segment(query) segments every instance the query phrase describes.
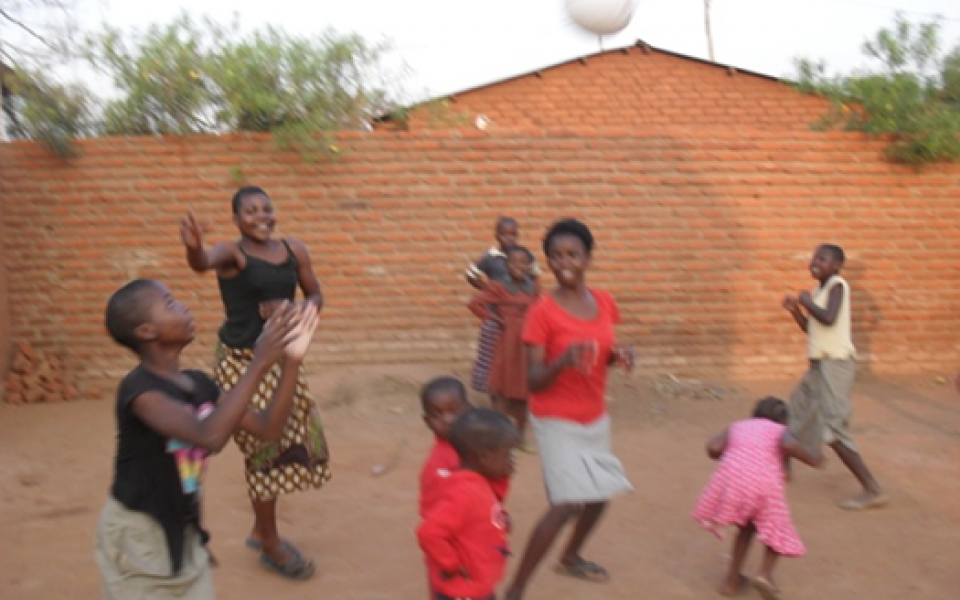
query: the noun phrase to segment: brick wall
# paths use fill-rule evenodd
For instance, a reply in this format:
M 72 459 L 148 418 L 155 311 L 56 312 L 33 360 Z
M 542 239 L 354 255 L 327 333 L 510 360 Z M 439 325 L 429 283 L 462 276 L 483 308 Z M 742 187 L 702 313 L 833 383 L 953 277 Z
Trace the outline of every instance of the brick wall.
M 411 125 L 414 129 L 442 124 L 445 117 L 458 117 L 473 123 L 478 114 L 487 117 L 490 128 L 541 127 L 561 126 L 580 127 L 587 125 L 602 127 L 624 126 L 645 127 L 681 125 L 692 128 L 709 127 L 743 127 L 754 129 L 789 131 L 806 131 L 822 115 L 827 104 L 819 98 L 803 94 L 773 79 L 679 56 L 655 49 L 633 47 L 620 50 L 613 50 L 523 76 L 456 94 L 443 111 L 436 106 L 412 113 Z
M 12 351 L 12 331 L 8 300 L 8 292 L 7 263 L 5 256 L 5 245 L 0 239 L 0 378 L 7 373 Z M 4 235 L 3 223 L 4 203 L 2 196 L 0 196 L 0 238 Z M 0 388 L 0 399 L 4 398 L 5 388 Z
M 520 219 L 525 241 L 536 249 L 545 226 L 559 216 L 581 216 L 595 229 L 599 244 L 590 283 L 613 290 L 625 317 L 621 338 L 636 343 L 644 369 L 702 376 L 745 375 L 760 377 L 802 369 L 803 337 L 779 306 L 782 294 L 812 285 L 805 267 L 812 248 L 825 239 L 844 245 L 850 256 L 846 273 L 854 289 L 855 339 L 869 367 L 891 373 L 951 369 L 960 363 L 960 270 L 960 168 L 932 167 L 920 173 L 881 161 L 883 144 L 854 135 L 633 128 L 353 134 L 342 138 L 343 157 L 334 164 L 303 164 L 295 155 L 279 154 L 266 138 L 108 139 L 85 142 L 83 158 L 66 167 L 30 144 L 0 145 L 0 186 L 13 338 L 64 353 L 87 394 L 94 394 L 129 367 L 132 360 L 109 342 L 102 328 L 102 311 L 107 295 L 129 277 L 160 277 L 193 307 L 201 325 L 198 342 L 188 354 L 188 364 L 209 365 L 221 313 L 214 276 L 197 277 L 185 266 L 178 236 L 178 220 L 189 208 L 212 225 L 211 241 L 234 237 L 228 205 L 238 171 L 273 194 L 283 234 L 301 238 L 309 247 L 329 300 L 313 364 L 469 360 L 477 324 L 464 307 L 469 290 L 460 277 L 468 256 L 476 256 L 490 244 L 494 217 L 507 212 Z

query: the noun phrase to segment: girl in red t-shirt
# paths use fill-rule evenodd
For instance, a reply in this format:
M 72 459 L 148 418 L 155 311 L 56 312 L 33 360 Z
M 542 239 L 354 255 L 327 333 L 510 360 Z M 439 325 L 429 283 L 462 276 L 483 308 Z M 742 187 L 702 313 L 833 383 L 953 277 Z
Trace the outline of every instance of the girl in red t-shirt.
M 506 594 L 506 600 L 520 600 L 531 575 L 568 521 L 575 520 L 574 532 L 555 569 L 558 573 L 596 582 L 605 582 L 609 576 L 604 568 L 580 556 L 581 547 L 598 522 L 610 498 L 632 488 L 619 461 L 610 451 L 610 423 L 605 404 L 607 367 L 616 363 L 630 370 L 633 365 L 632 349 L 616 345 L 614 327 L 619 321 L 619 313 L 611 294 L 586 287 L 585 274 L 590 264 L 594 240 L 588 227 L 575 219 L 563 219 L 552 226 L 544 240 L 544 250 L 558 286 L 544 294 L 528 313 L 522 338 L 527 347 L 530 420 L 539 445 L 543 474 L 550 506 L 538 523 L 524 551 L 519 568 Z

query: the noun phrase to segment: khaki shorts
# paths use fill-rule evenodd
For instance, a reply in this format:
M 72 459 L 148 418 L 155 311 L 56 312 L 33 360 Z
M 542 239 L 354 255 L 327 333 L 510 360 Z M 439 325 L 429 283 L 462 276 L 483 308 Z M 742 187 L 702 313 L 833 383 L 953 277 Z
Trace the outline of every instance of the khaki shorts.
M 852 392 L 855 376 L 855 364 L 853 359 L 839 360 L 826 359 L 819 361 L 811 361 L 810 367 L 790 397 L 789 429 L 792 434 L 808 448 L 818 448 L 823 444 L 832 444 L 838 441 L 852 450 L 858 451 L 849 432 L 849 428 L 852 415 Z
M 210 557 L 201 542 L 199 533 L 191 527 L 186 531 L 182 566 L 180 572 L 174 575 L 164 532 L 155 519 L 143 513 L 129 510 L 113 498 L 109 498 L 101 514 L 96 533 L 95 557 L 101 574 L 104 600 L 161 600 L 172 599 L 195 600 L 215 600 L 215 595 L 210 570 Z

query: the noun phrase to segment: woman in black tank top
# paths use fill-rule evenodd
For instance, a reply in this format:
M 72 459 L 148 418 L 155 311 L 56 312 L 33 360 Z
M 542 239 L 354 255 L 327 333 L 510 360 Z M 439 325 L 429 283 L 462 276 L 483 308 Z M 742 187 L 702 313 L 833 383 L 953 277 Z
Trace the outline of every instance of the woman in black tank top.
M 226 317 L 220 330 L 214 379 L 225 392 L 234 386 L 252 359 L 254 346 L 266 320 L 281 301 L 294 299 L 298 286 L 304 296 L 303 300 L 322 308 L 323 296 L 306 247 L 296 239 L 274 239 L 276 219 L 272 203 L 264 190 L 253 186 L 239 189 L 232 199 L 233 219 L 240 233 L 240 240 L 218 243 L 208 250 L 204 248 L 201 226 L 191 213 L 180 224 L 188 265 L 197 273 L 215 270 Z M 297 579 L 309 577 L 313 571 L 311 562 L 303 558 L 294 545 L 281 539 L 277 530 L 276 505 L 280 494 L 319 488 L 330 478 L 328 450 L 317 410 L 301 372 L 299 390 L 289 420 L 279 443 L 266 443 L 244 432 L 233 436 L 245 459 L 245 474 L 255 519 L 247 544 L 252 549 L 261 553 L 261 564 L 284 576 Z M 269 400 L 278 381 L 279 367 L 275 366 L 250 404 L 261 409 Z

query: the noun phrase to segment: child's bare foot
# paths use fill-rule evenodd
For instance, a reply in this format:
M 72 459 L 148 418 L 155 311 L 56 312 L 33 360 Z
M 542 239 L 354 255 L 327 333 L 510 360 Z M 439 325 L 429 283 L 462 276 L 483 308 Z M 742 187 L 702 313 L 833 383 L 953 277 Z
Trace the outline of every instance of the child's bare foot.
M 889 498 L 881 491 L 874 492 L 870 491 L 865 491 L 858 496 L 843 501 L 838 504 L 841 509 L 852 511 L 858 511 L 870 509 L 881 508 L 885 506 L 889 503 Z
M 740 573 L 735 581 L 726 580 L 717 590 L 720 595 L 727 597 L 738 596 L 750 588 L 750 579 Z
M 764 600 L 783 600 L 782 594 L 773 582 L 772 580 L 762 576 L 756 576 L 753 581 L 753 585 Z

